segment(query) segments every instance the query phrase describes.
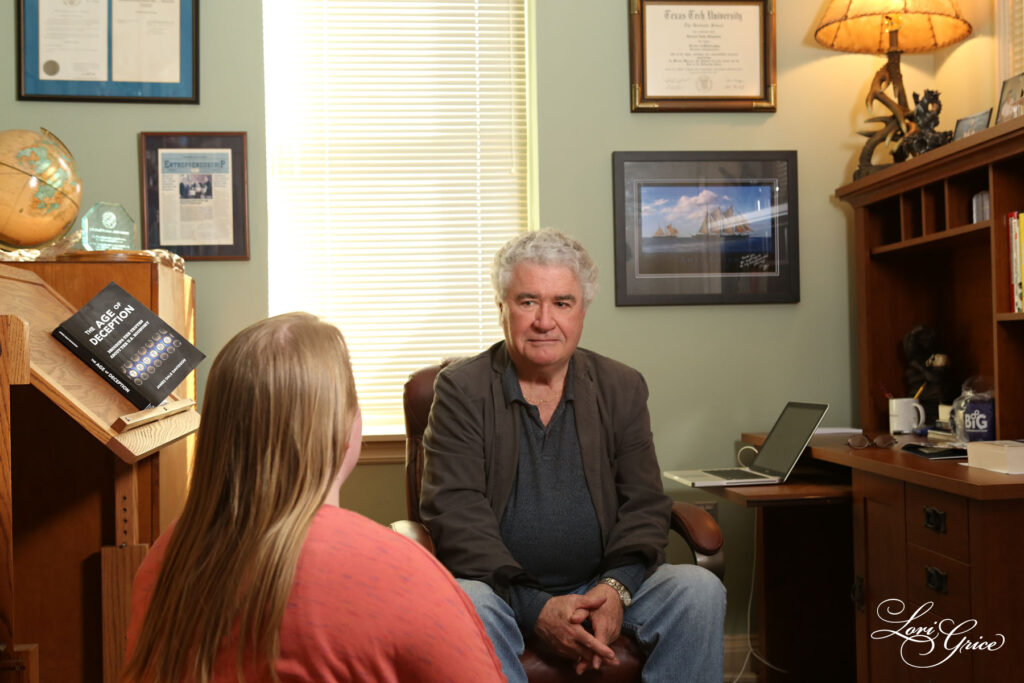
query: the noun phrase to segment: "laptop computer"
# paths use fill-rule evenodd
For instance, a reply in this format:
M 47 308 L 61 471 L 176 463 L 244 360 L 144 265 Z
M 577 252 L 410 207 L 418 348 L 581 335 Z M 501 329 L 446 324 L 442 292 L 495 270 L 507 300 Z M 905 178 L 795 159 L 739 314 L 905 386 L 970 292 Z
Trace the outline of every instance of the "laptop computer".
M 751 485 L 783 483 L 796 465 L 801 454 L 816 430 L 828 408 L 828 404 L 788 402 L 749 466 L 696 470 L 677 470 L 663 472 L 664 477 L 695 487 Z

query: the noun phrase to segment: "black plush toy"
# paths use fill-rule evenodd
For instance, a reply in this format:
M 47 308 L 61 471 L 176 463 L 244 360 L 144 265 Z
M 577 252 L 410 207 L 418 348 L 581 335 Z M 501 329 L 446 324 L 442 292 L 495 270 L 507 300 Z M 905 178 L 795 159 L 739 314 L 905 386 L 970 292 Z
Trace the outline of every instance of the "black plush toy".
M 939 403 L 951 403 L 957 394 L 956 387 L 950 384 L 950 360 L 948 355 L 938 350 L 940 345 L 937 333 L 933 328 L 918 325 L 906 334 L 903 340 L 903 349 L 907 364 L 904 375 L 906 395 L 913 396 L 923 387 L 918 397 L 924 409 L 927 423 L 934 424 L 937 418 Z

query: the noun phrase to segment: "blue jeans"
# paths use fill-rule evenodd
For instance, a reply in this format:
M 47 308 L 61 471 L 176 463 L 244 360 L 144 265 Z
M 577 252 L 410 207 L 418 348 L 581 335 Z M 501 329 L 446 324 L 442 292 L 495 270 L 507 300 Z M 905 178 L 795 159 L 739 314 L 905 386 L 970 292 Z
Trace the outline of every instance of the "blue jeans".
M 723 676 L 723 642 L 725 606 L 725 588 L 716 576 L 695 565 L 675 565 L 663 564 L 641 586 L 624 614 L 622 630 L 633 636 L 648 656 L 643 669 L 643 682 L 648 683 L 679 681 L 698 683 L 721 683 Z M 511 607 L 484 582 L 458 579 L 460 585 L 472 601 L 491 640 L 509 683 L 525 683 L 527 678 L 518 658 L 524 648 L 524 641 Z M 597 583 L 593 581 L 578 588 L 573 593 L 584 594 Z

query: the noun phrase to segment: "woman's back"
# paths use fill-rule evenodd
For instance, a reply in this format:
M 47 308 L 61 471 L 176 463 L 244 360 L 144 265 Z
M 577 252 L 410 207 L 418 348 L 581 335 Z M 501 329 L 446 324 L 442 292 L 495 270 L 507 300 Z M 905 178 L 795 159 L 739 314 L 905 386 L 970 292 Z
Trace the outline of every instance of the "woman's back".
M 325 504 L 316 514 L 301 551 L 280 632 L 280 655 L 275 665 L 280 681 L 381 681 L 501 681 L 500 664 L 469 600 L 442 566 L 418 545 L 355 513 Z M 172 527 L 158 540 L 140 568 L 134 583 L 128 645 L 131 653 L 165 554 Z M 236 649 L 234 637 L 217 656 L 214 681 L 236 681 Z M 245 671 L 247 683 L 272 681 L 268 671 L 249 666 Z

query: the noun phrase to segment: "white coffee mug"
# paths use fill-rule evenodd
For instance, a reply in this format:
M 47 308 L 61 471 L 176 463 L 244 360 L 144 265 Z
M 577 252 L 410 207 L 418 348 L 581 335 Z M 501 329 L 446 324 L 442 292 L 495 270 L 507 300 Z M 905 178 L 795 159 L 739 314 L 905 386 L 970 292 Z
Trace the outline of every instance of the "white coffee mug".
M 925 413 L 922 404 L 913 398 L 891 398 L 889 402 L 889 419 L 890 433 L 897 434 L 910 433 L 924 425 Z

